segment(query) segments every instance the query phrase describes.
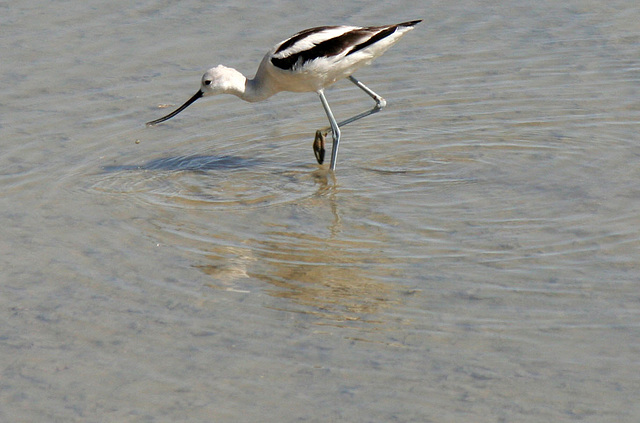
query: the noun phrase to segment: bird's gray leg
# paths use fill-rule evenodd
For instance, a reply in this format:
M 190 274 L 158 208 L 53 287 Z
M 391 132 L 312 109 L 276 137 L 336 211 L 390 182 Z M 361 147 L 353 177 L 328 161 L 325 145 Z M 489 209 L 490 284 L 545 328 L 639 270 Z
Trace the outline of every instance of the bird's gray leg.
M 329 121 L 333 140 L 332 153 L 330 167 L 331 171 L 335 170 L 338 149 L 340 137 L 340 132 L 339 125 L 336 121 L 322 89 L 317 91 Z M 319 163 L 322 164 L 324 157 L 324 137 L 326 133 L 324 134 L 320 131 L 316 131 L 316 138 L 314 141 L 314 152 Z
M 365 85 L 354 77 L 349 75 L 348 79 L 370 96 L 370 97 L 376 101 L 376 105 L 371 109 L 351 117 L 345 120 L 338 123 L 338 128 L 348 124 L 365 117 L 375 113 L 379 111 L 386 106 L 386 100 Z M 330 132 L 333 130 L 330 126 L 316 132 L 316 139 L 320 132 L 326 136 Z
M 370 97 L 376 101 L 376 105 L 374 108 L 378 110 L 383 109 L 386 105 L 386 100 L 380 96 L 361 82 L 354 77 L 349 75 L 348 79 L 370 96 Z

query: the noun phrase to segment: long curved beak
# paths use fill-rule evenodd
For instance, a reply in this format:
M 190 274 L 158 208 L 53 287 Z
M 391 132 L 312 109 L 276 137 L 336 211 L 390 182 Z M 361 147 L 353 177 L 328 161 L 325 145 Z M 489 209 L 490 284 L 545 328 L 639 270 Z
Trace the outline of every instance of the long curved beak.
M 181 106 L 177 109 L 171 113 L 163 117 L 146 123 L 147 126 L 152 126 L 170 119 L 178 114 L 185 109 L 194 102 L 203 96 L 204 92 L 200 90 L 188 100 Z

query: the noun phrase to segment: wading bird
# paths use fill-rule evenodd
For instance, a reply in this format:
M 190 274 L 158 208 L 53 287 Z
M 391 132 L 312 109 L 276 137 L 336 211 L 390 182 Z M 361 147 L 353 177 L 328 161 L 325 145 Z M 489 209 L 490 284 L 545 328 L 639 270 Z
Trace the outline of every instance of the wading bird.
M 326 135 L 331 131 L 333 142 L 330 169 L 335 170 L 340 134 L 340 127 L 376 112 L 385 107 L 387 101 L 352 76 L 357 69 L 368 64 L 381 55 L 422 20 L 416 20 L 392 25 L 369 27 L 341 26 L 326 26 L 313 28 L 302 31 L 274 46 L 264 57 L 253 79 L 248 79 L 237 70 L 220 65 L 210 69 L 203 75 L 200 90 L 175 111 L 161 118 L 148 122 L 150 127 L 175 116 L 201 97 L 218 94 L 232 94 L 246 101 L 253 102 L 264 100 L 281 91 L 300 92 L 317 92 L 329 121 L 330 127 L 317 131 L 313 145 L 314 153 L 319 164 L 323 164 L 325 151 L 324 144 Z M 324 94 L 324 89 L 339 80 L 347 78 L 377 102 L 372 109 L 338 123 L 331 110 Z

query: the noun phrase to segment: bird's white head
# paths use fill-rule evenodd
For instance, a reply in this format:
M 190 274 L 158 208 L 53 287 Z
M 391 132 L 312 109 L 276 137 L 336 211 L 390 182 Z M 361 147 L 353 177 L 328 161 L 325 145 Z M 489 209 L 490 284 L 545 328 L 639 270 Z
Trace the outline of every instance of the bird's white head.
M 201 82 L 201 90 L 203 96 L 207 96 L 219 94 L 232 94 L 240 97 L 245 90 L 246 78 L 238 71 L 232 68 L 226 67 L 222 65 L 217 65 L 219 66 L 209 69 L 203 76 Z
M 203 75 L 200 88 L 193 96 L 177 109 L 171 113 L 161 118 L 148 122 L 147 125 L 152 126 L 170 119 L 178 114 L 201 97 L 219 94 L 232 94 L 237 96 L 243 98 L 246 91 L 247 79 L 241 73 L 234 69 L 220 65 L 210 69 Z

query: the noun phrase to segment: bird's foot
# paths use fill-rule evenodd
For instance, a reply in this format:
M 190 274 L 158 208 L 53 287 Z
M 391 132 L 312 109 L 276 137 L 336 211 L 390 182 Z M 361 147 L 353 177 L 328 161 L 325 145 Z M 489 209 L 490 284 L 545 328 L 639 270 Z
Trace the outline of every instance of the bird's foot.
M 323 163 L 325 154 L 325 140 L 326 134 L 321 130 L 317 130 L 315 136 L 314 142 L 313 143 L 313 147 L 314 153 L 318 163 L 321 164 Z

